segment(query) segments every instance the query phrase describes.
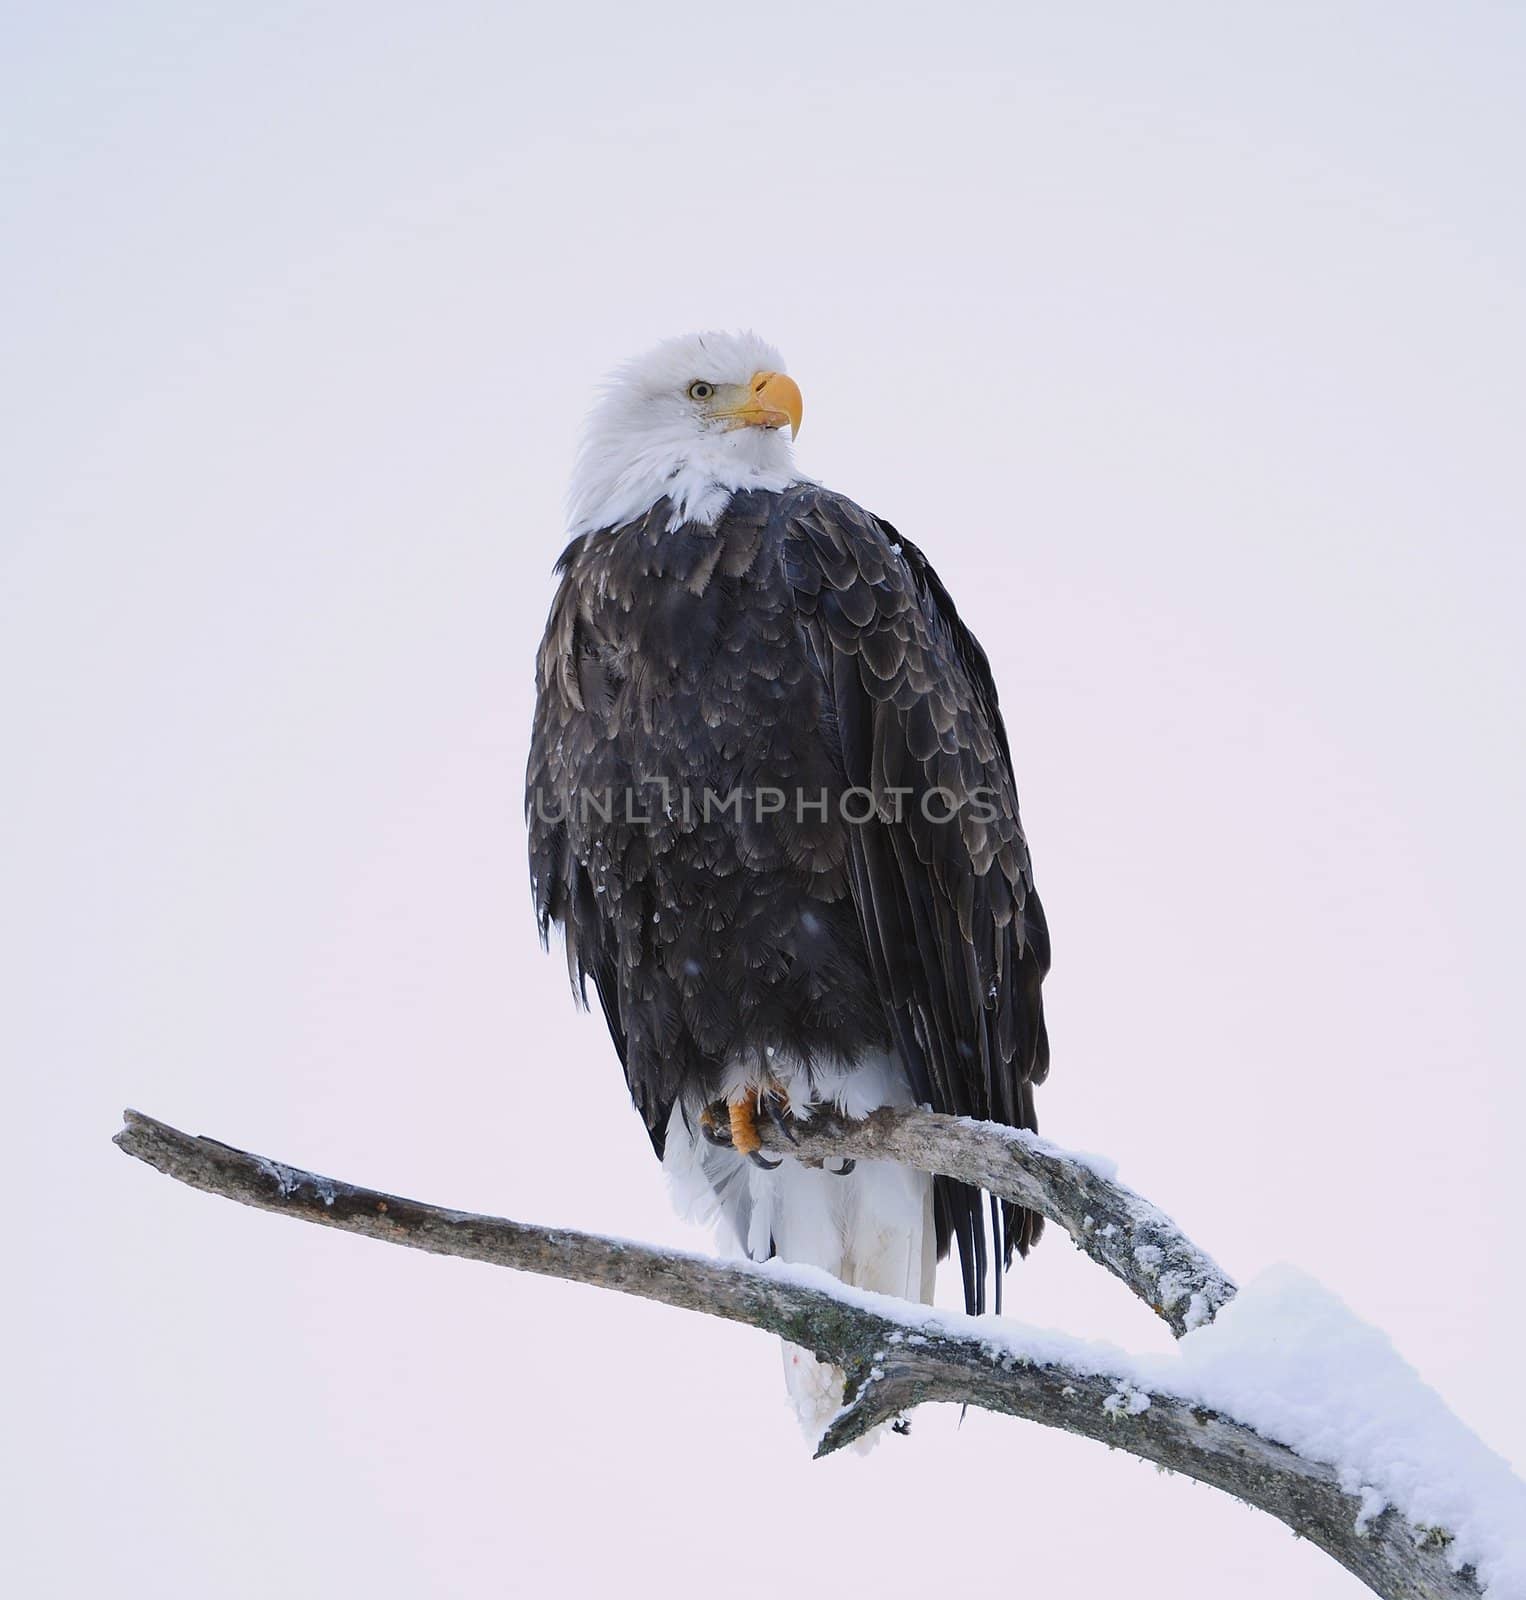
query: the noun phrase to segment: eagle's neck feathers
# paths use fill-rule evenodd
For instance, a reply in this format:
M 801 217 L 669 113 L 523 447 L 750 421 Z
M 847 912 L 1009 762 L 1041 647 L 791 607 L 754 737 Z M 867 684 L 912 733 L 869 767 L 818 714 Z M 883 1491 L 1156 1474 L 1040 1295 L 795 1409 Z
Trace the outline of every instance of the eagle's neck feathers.
M 745 490 L 779 491 L 804 480 L 794 467 L 788 442 L 780 432 L 748 428 L 699 435 L 678 420 L 669 425 L 644 421 L 641 427 L 621 427 L 618 415 L 605 426 L 592 425 L 580 449 L 569 496 L 569 531 L 575 535 L 632 522 L 665 497 L 672 505 L 669 531 L 686 523 L 714 526 L 735 493 Z

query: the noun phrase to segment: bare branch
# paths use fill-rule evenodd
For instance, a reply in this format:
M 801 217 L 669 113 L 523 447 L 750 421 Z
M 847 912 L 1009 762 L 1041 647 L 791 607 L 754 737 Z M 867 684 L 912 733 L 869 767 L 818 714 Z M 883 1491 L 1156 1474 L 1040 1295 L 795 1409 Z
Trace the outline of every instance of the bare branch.
M 794 1145 L 762 1121 L 758 1127 L 767 1149 L 812 1158 L 887 1159 L 964 1181 L 1043 1214 L 1063 1227 L 1081 1250 L 1113 1274 L 1166 1321 L 1177 1337 L 1211 1320 L 1236 1292 L 1233 1280 L 1159 1209 L 1106 1175 L 1097 1165 L 1021 1130 L 912 1108 L 885 1108 L 859 1120 L 818 1112 L 809 1122 L 793 1124 L 799 1140 Z
M 819 1455 L 835 1450 L 879 1423 L 927 1401 L 969 1403 L 1095 1439 L 1224 1490 L 1280 1519 L 1389 1600 L 1456 1600 L 1481 1594 L 1470 1570 L 1450 1571 L 1441 1541 L 1421 1538 L 1392 1508 L 1361 1525 L 1362 1501 L 1341 1490 L 1332 1468 L 1307 1460 L 1233 1420 L 1165 1393 L 1141 1392 L 1126 1378 L 1051 1360 L 1029 1360 L 973 1323 L 893 1300 L 822 1286 L 832 1281 L 774 1264 L 728 1263 L 565 1229 L 550 1229 L 433 1206 L 330 1179 L 185 1133 L 130 1110 L 116 1142 L 125 1152 L 192 1187 L 274 1212 L 400 1245 L 593 1284 L 762 1328 L 814 1351 L 846 1372 L 849 1399 L 821 1442 Z M 887 1156 L 910 1150 L 928 1132 L 907 1112 L 861 1142 L 850 1132 L 838 1143 L 820 1126 L 810 1134 L 825 1153 Z M 987 1147 L 981 1177 L 952 1149 L 935 1141 L 922 1146 L 929 1161 L 1032 1205 L 1039 1202 L 1003 1168 L 1019 1158 Z M 1101 1182 L 1101 1198 L 1145 1204 L 1095 1176 L 1084 1182 L 1061 1153 L 1044 1150 L 1046 1207 L 1062 1194 L 1069 1214 Z M 1134 1277 L 1108 1258 L 1103 1262 L 1139 1291 Z M 961 1139 L 980 1131 L 961 1125 Z

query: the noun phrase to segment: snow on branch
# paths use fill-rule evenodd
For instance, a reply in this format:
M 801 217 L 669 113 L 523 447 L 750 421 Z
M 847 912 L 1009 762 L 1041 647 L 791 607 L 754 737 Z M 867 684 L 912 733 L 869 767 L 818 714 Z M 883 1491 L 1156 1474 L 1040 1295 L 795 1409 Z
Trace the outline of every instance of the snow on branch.
M 1112 1163 L 1059 1148 L 1027 1131 L 917 1109 L 884 1108 L 859 1121 L 820 1111 L 807 1123 L 794 1123 L 795 1143 L 762 1120 L 758 1129 L 768 1150 L 811 1158 L 890 1159 L 925 1171 L 959 1179 L 1038 1212 L 1062 1226 L 1081 1250 L 1117 1277 L 1165 1321 L 1177 1337 L 1210 1321 L 1237 1291 L 1234 1282 L 1161 1211 L 1114 1179 Z
M 1247 1288 L 1219 1324 L 1201 1328 L 1167 1357 L 1144 1357 L 1002 1320 L 971 1318 L 852 1289 L 819 1271 L 777 1263 L 726 1262 L 596 1235 L 445 1209 L 298 1170 L 129 1111 L 115 1142 L 127 1153 L 190 1186 L 259 1208 L 407 1247 L 595 1285 L 758 1327 L 814 1351 L 847 1373 L 846 1400 L 817 1449 L 826 1455 L 925 1401 L 971 1404 L 1091 1438 L 1223 1490 L 1280 1519 L 1388 1600 L 1517 1600 L 1526 1595 L 1526 1557 L 1518 1543 L 1526 1518 L 1526 1490 L 1404 1365 L 1383 1339 L 1306 1280 Z M 1228 1279 L 1153 1207 L 1111 1181 L 1096 1163 L 1007 1130 L 921 1112 L 897 1112 L 856 1124 L 818 1119 L 801 1132 L 800 1154 L 901 1159 L 968 1180 L 1045 1212 L 1180 1331 L 1206 1322 L 1235 1292 Z M 1181 1273 L 1181 1296 L 1163 1279 Z

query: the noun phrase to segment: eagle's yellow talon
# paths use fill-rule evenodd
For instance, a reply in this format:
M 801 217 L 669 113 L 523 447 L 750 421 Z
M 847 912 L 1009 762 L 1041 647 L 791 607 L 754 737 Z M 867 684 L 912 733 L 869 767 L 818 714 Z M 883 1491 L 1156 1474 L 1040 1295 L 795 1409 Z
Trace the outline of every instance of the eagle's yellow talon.
M 733 1148 L 740 1154 L 749 1156 L 762 1149 L 762 1142 L 758 1132 L 756 1109 L 751 1099 L 729 1104 L 729 1120 Z

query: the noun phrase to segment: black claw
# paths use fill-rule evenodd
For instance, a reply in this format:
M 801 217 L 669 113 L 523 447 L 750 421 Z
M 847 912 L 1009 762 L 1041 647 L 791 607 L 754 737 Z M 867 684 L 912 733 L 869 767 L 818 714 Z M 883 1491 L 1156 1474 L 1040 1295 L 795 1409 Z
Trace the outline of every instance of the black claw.
M 790 1125 L 790 1120 L 784 1114 L 779 1098 L 771 1093 L 763 1096 L 763 1103 L 772 1124 L 791 1144 L 798 1144 L 798 1139 Z
M 775 1160 L 771 1160 L 764 1156 L 761 1151 L 754 1151 L 749 1153 L 749 1159 L 756 1165 L 765 1170 L 772 1171 L 782 1165 L 782 1158 Z
M 856 1160 L 852 1158 L 844 1158 L 841 1167 L 837 1169 L 827 1169 L 833 1176 L 845 1177 L 852 1173 L 856 1166 Z
M 721 1115 L 717 1115 L 715 1106 L 708 1107 L 700 1120 L 701 1131 L 705 1139 L 713 1145 L 723 1148 L 733 1148 L 733 1142 L 728 1115 L 725 1106 L 721 1103 L 720 1110 Z

